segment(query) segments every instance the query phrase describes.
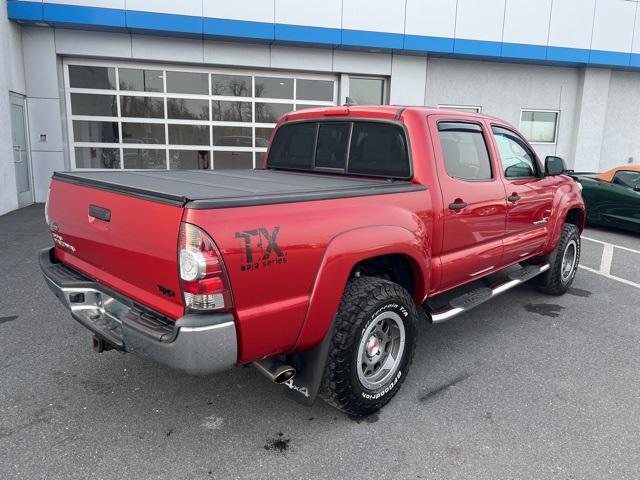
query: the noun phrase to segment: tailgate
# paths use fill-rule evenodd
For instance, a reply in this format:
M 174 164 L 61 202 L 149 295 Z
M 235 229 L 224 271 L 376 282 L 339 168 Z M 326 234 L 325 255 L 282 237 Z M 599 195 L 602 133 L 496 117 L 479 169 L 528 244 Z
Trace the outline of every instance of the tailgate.
M 55 179 L 52 181 L 48 207 L 48 217 L 58 259 L 97 281 L 154 310 L 175 319 L 184 314 L 179 282 L 179 271 L 177 261 L 177 249 L 180 224 L 183 210 L 181 206 L 162 203 Z

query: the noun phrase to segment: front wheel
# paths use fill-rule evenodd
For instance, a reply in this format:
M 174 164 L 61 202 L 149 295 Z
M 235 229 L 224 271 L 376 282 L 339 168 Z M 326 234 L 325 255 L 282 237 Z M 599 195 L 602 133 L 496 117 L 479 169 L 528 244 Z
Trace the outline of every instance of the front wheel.
M 321 395 L 325 401 L 351 416 L 364 416 L 380 409 L 397 393 L 408 372 L 416 345 L 418 313 L 411 297 L 405 289 L 390 281 L 372 277 L 359 277 L 349 281 L 335 319 L 335 329 L 322 382 Z
M 574 280 L 577 270 L 579 262 L 581 247 L 580 237 L 578 229 L 574 224 L 565 224 L 556 248 L 547 258 L 550 268 L 546 273 L 540 276 L 540 287 L 543 292 L 555 295 L 561 295 L 567 292 Z

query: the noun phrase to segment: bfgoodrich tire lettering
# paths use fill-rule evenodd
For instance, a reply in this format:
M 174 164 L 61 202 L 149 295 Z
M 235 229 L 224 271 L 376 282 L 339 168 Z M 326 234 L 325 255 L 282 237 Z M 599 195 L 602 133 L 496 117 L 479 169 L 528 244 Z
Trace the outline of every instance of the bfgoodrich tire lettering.
M 412 361 L 416 342 L 416 325 L 418 314 L 412 299 L 406 290 L 393 282 L 373 277 L 353 278 L 347 286 L 335 319 L 335 329 L 322 382 L 321 398 L 349 415 L 362 416 L 374 412 L 389 402 L 399 389 L 407 374 Z

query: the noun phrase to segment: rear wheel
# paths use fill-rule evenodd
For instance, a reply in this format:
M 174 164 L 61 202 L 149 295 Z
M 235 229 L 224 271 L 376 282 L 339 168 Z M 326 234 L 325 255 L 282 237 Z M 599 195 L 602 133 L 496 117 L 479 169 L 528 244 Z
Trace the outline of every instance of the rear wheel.
M 572 224 L 565 224 L 561 236 L 555 249 L 547 258 L 550 268 L 546 273 L 540 276 L 540 289 L 546 293 L 554 295 L 561 295 L 567 292 L 574 280 L 577 270 L 579 262 L 581 246 L 578 228 Z
M 349 281 L 335 319 L 335 329 L 322 382 L 321 395 L 325 401 L 350 415 L 363 416 L 374 412 L 389 402 L 399 389 L 409 369 L 415 349 L 418 313 L 411 297 L 405 289 L 393 282 L 373 277 L 359 277 Z

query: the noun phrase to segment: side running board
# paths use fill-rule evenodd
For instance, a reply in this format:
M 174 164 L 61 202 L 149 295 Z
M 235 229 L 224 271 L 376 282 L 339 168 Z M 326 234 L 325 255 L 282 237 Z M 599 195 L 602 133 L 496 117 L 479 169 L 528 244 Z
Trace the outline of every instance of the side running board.
M 469 310 L 506 291 L 519 285 L 544 272 L 551 267 L 547 264 L 529 265 L 513 272 L 507 275 L 506 278 L 488 287 L 481 287 L 464 294 L 449 301 L 448 305 L 431 312 L 430 317 L 432 323 L 441 323 Z

